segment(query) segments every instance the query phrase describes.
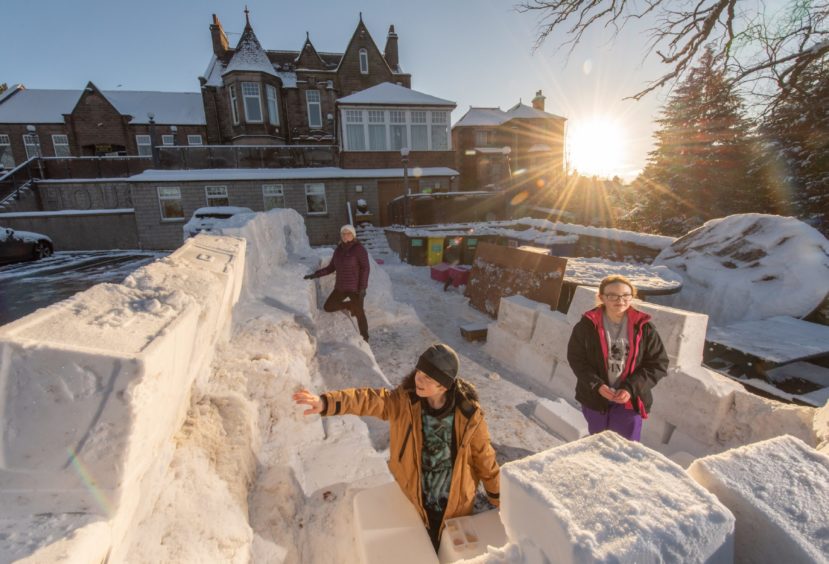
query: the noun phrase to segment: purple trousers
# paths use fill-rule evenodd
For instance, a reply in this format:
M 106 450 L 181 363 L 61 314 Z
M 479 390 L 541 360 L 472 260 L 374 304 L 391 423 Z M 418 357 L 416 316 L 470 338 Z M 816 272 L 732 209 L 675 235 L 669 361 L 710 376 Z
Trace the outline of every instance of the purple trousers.
M 596 434 L 606 430 L 611 430 L 630 440 L 639 442 L 641 437 L 642 421 L 642 417 L 635 411 L 631 409 L 626 409 L 622 404 L 610 404 L 610 406 L 606 413 L 602 413 L 583 406 L 582 407 L 583 414 L 588 424 L 588 429 L 590 434 Z

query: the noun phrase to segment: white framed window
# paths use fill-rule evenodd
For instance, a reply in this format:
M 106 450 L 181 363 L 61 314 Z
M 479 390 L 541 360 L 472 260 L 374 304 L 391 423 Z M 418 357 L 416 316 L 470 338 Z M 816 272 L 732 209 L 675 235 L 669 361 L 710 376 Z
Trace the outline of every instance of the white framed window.
M 390 120 L 390 149 L 397 151 L 408 146 L 408 138 L 406 128 L 406 112 L 402 110 L 389 110 Z
M 306 202 L 308 214 L 323 214 L 327 213 L 327 204 L 325 190 L 325 185 L 322 183 L 313 183 L 311 184 L 305 184 L 305 188 Z
M 363 118 L 363 110 L 345 110 L 345 117 L 346 139 L 348 150 L 355 151 L 362 151 L 366 149 Z
M 34 157 L 38 155 L 40 150 L 39 143 L 39 139 L 37 135 L 31 134 L 23 134 L 23 140 L 26 153 L 27 159 Z
M 229 206 L 228 192 L 226 186 L 205 186 L 206 203 L 208 207 L 221 206 Z
M 175 145 L 175 136 L 170 134 L 164 134 L 166 135 L 162 135 L 162 145 L 167 146 L 171 146 Z
M 431 150 L 436 151 L 445 151 L 449 149 L 449 133 L 448 124 L 449 126 L 448 112 L 432 111 L 431 114 Z
M 0 134 L 0 163 L 6 170 L 14 168 L 15 162 L 11 150 L 10 136 L 7 134 Z
M 490 145 L 494 141 L 492 132 L 485 130 L 478 130 L 475 132 L 476 140 L 476 146 L 482 147 L 486 147 Z
M 184 220 L 184 213 L 182 204 L 181 191 L 179 187 L 157 187 L 157 192 L 162 220 L 167 221 Z
M 233 123 L 235 125 L 239 125 L 239 115 L 238 111 L 236 90 L 235 85 L 231 85 L 228 87 L 229 95 L 229 102 L 230 104 Z
M 52 139 L 55 157 L 67 157 L 71 156 L 68 137 L 67 135 L 55 134 L 52 135 Z
M 266 211 L 276 208 L 285 208 L 284 192 L 283 185 L 279 184 L 262 185 L 264 209 Z
M 203 145 L 203 137 L 199 134 L 188 134 L 187 139 L 188 145 L 195 146 L 199 146 Z
M 426 118 L 426 111 L 410 111 L 411 125 L 410 124 L 411 141 L 411 150 L 424 151 L 429 149 L 428 136 L 428 128 Z
M 258 83 L 250 82 L 243 82 L 241 83 L 246 122 L 262 122 L 263 120 L 260 96 L 260 88 Z
M 387 148 L 386 135 L 385 110 L 368 110 L 368 123 L 369 145 L 369 149 L 375 151 L 385 151 Z
M 361 74 L 368 74 L 369 72 L 368 58 L 367 49 L 363 48 L 359 50 L 359 58 L 360 70 Z
M 152 156 L 152 143 L 150 135 L 136 135 L 136 143 L 139 156 Z
M 306 99 L 308 119 L 309 127 L 314 128 L 322 128 L 321 105 L 321 101 L 320 92 L 317 90 L 306 90 Z
M 278 98 L 277 90 L 274 86 L 266 85 L 266 93 L 268 113 L 268 120 L 271 125 L 279 125 Z

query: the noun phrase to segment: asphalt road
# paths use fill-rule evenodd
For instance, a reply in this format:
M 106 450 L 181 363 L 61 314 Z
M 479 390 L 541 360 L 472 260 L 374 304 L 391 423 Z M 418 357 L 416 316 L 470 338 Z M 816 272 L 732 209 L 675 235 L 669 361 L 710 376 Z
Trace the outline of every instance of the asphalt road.
M 166 253 L 139 251 L 91 251 L 87 252 L 59 252 L 46 259 L 0 266 L 0 326 L 20 318 L 38 309 L 65 299 L 98 283 L 119 283 L 134 270 L 167 254 Z

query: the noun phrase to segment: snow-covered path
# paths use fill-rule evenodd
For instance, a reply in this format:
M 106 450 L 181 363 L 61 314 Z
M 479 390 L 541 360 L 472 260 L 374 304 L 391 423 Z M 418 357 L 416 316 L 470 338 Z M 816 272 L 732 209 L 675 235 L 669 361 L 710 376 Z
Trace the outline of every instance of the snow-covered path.
M 528 418 L 536 394 L 512 382 L 520 380 L 488 358 L 480 343 L 468 343 L 460 337 L 459 322 L 487 320 L 483 314 L 468 307 L 461 293 L 429 279 L 429 268 L 404 265 L 375 245 L 366 245 L 386 263 L 374 267 L 367 308 L 371 338 L 371 348 L 359 337 L 351 320 L 342 313 L 328 314 L 308 306 L 309 285 L 300 278 L 315 267 L 324 251 L 301 249 L 264 277 L 255 292 L 245 292 L 234 312 L 235 325 L 232 338 L 218 350 L 205 389 L 199 390 L 179 436 L 176 456 L 164 480 L 168 485 L 153 511 L 139 526 L 129 552 L 130 561 L 271 562 L 357 562 L 351 525 L 353 496 L 359 489 L 391 480 L 385 465 L 388 437 L 386 423 L 372 419 L 303 417 L 290 400 L 291 391 L 303 385 L 317 391 L 352 386 L 394 386 L 410 371 L 421 351 L 439 339 L 455 347 L 461 357 L 461 374 L 478 388 L 498 457 L 501 463 L 563 443 Z M 324 285 L 317 294 L 318 304 L 328 295 Z

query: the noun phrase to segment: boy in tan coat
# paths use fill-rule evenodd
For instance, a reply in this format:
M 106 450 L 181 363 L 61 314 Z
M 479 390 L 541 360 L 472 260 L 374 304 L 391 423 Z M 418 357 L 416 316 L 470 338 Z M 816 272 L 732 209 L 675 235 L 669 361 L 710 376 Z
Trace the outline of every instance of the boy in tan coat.
M 499 504 L 499 469 L 476 391 L 471 384 L 458 377 L 459 360 L 454 350 L 446 344 L 431 345 L 420 357 L 414 371 L 395 389 L 376 388 L 357 388 L 326 392 L 319 397 L 303 389 L 293 395 L 294 402 L 310 406 L 305 414 L 374 416 L 390 422 L 390 471 L 422 519 L 437 551 L 445 519 L 472 514 L 478 481 L 482 481 L 490 503 Z

